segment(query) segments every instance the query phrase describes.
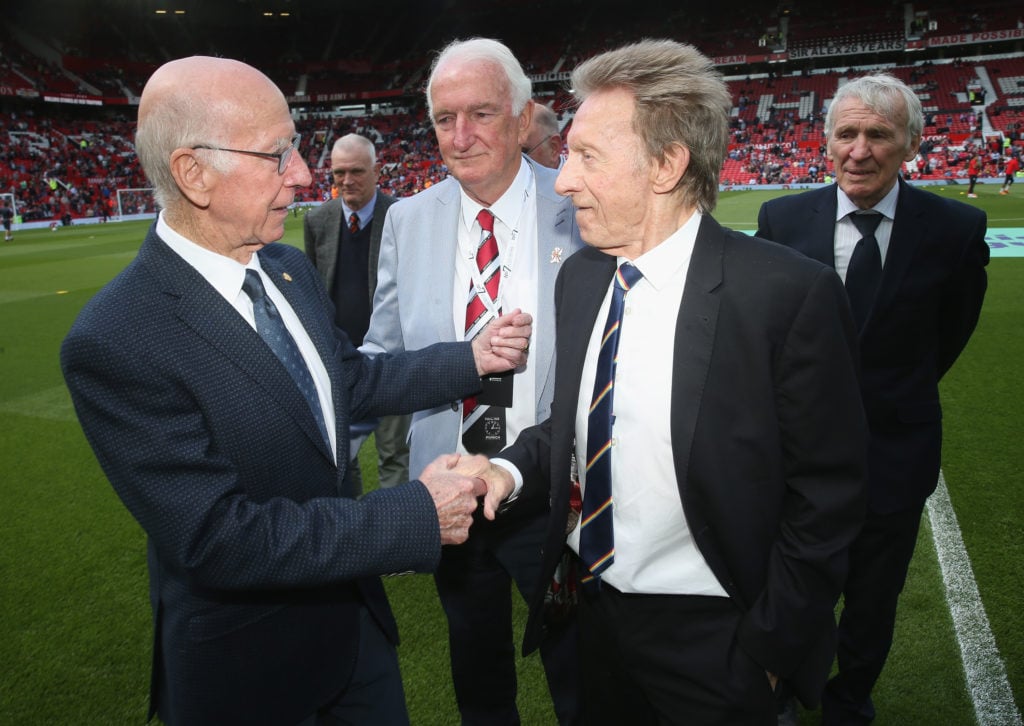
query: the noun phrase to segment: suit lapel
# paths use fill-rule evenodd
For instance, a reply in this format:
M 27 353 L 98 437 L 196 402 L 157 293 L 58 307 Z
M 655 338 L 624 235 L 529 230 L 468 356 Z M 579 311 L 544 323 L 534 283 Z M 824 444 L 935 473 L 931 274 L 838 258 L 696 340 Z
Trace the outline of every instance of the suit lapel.
M 322 227 L 321 238 L 322 242 L 318 255 L 320 263 L 319 267 L 323 270 L 322 277 L 329 292 L 333 297 L 338 253 L 338 249 L 342 220 L 342 207 L 340 197 L 324 204 L 325 213 L 321 219 Z
M 927 219 L 922 218 L 922 209 L 916 202 L 915 196 L 920 192 L 901 181 L 895 216 L 881 278 L 880 285 L 872 311 L 865 325 L 865 330 L 869 327 L 877 312 L 884 309 L 895 296 L 908 272 L 927 229 Z
M 555 344 L 555 321 L 553 295 L 543 292 L 553 290 L 555 279 L 561 267 L 561 261 L 573 252 L 571 231 L 573 210 L 567 199 L 557 196 L 553 197 L 537 192 L 537 225 L 538 233 L 537 264 L 538 298 L 533 339 L 536 343 L 531 354 L 532 364 L 536 366 L 536 380 L 535 393 L 538 410 L 541 401 L 545 399 L 545 392 L 553 383 L 552 379 Z
M 306 400 L 278 359 L 237 311 L 193 268 L 176 254 L 151 230 L 139 251 L 139 259 L 156 277 L 165 293 L 177 299 L 176 314 L 182 323 L 208 344 L 218 350 L 278 404 L 321 449 L 325 455 L 329 454 Z
M 805 236 L 807 242 L 804 254 L 825 264 L 834 269 L 835 265 L 834 245 L 837 204 L 836 186 L 833 185 L 822 189 L 814 203 L 811 216 L 807 221 Z
M 719 313 L 720 301 L 718 289 L 722 283 L 724 246 L 723 229 L 709 216 L 704 216 L 697 234 L 676 325 L 674 345 L 671 399 L 671 432 L 676 476 L 682 495 L 687 485 L 687 475 L 696 423 L 709 370 Z
M 434 236 L 420 258 L 426 263 L 426 269 L 419 271 L 422 276 L 422 284 L 429 287 L 428 294 L 421 295 L 416 299 L 436 301 L 432 304 L 439 306 L 434 316 L 436 341 L 454 341 L 462 339 L 464 330 L 456 330 L 454 322 L 454 303 L 452 299 L 455 281 L 455 266 L 458 262 L 458 227 L 460 221 L 459 186 L 453 177 L 443 182 L 446 186 L 440 190 L 436 199 L 437 207 L 433 220 L 424 220 L 425 224 L 434 226 Z M 461 301 L 464 306 L 467 299 Z

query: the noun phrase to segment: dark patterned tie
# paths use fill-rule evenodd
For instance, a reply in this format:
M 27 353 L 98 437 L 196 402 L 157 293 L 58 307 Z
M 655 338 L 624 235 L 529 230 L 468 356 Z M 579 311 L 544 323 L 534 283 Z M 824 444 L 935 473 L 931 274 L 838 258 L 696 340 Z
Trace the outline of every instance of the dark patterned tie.
M 354 234 L 360 230 L 360 222 L 359 218 L 357 214 L 353 212 L 349 217 L 349 220 L 348 220 L 350 232 Z
M 858 330 L 862 329 L 870 311 L 877 293 L 882 271 L 881 255 L 875 232 L 883 217 L 880 213 L 875 212 L 851 213 L 850 218 L 862 236 L 854 250 L 847 270 L 845 285 Z
M 330 441 L 315 385 L 307 366 L 294 340 L 288 331 L 276 307 L 267 295 L 262 281 L 258 273 L 252 269 L 247 269 L 242 289 L 252 301 L 257 331 L 284 366 L 307 401 L 326 444 L 330 449 Z
M 497 241 L 494 235 L 494 216 L 488 209 L 482 209 L 476 216 L 482 232 L 476 255 L 476 264 L 483 287 L 479 289 L 471 282 L 466 312 L 464 340 L 472 340 L 492 318 L 490 309 L 496 306 L 500 281 L 500 257 Z M 463 444 L 470 453 L 494 454 L 504 447 L 504 408 L 479 405 L 476 395 L 464 399 L 463 410 Z
M 614 380 L 620 327 L 622 323 L 625 295 L 642 277 L 642 273 L 630 263 L 620 265 L 614 276 L 611 303 L 598 357 L 593 396 L 588 418 L 586 476 L 580 524 L 580 557 L 591 573 L 580 578 L 584 585 L 597 577 L 613 563 L 615 554 L 613 524 L 611 474 Z

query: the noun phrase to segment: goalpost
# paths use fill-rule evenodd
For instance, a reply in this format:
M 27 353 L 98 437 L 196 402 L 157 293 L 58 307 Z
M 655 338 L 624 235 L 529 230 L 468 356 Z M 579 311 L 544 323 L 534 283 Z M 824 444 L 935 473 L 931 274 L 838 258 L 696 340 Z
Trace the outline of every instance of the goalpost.
M 117 216 L 122 219 L 131 215 L 155 214 L 159 211 L 155 199 L 152 188 L 120 188 L 116 190 L 117 206 Z
M 15 196 L 11 193 L 0 193 L 0 208 L 5 207 L 11 209 L 13 215 L 12 220 L 12 224 L 17 224 L 21 222 L 18 212 Z

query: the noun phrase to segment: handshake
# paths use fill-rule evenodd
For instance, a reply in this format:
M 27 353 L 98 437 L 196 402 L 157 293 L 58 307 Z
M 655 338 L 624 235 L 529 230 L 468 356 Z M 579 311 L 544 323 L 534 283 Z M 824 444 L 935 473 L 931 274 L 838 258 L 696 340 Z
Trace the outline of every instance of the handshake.
M 494 520 L 498 505 L 513 492 L 514 482 L 512 475 L 506 470 L 492 463 L 483 455 L 473 455 L 445 454 L 439 457 L 426 467 L 419 478 L 433 498 L 438 515 L 442 544 L 462 544 L 468 537 L 472 516 L 478 505 L 478 498 L 482 496 L 484 516 L 490 520 Z

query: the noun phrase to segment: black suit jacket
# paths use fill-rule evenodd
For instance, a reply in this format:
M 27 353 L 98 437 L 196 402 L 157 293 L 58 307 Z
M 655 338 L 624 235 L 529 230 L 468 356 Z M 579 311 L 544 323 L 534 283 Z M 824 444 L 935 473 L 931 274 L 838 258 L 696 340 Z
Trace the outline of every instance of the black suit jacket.
M 435 508 L 426 488 L 417 484 L 378 491 L 358 501 L 338 495 L 348 457 L 335 466 L 306 402 L 286 370 L 250 325 L 200 274 L 158 238 L 153 227 L 134 261 L 86 305 L 62 345 L 61 363 L 82 427 L 118 496 L 147 533 L 154 640 L 151 705 L 167 724 L 295 724 L 340 692 L 357 658 L 357 607 L 364 604 L 395 643 L 398 631 L 377 575 L 404 570 L 431 571 L 440 559 L 440 539 Z M 332 324 L 325 290 L 301 251 L 276 243 L 259 252 L 262 267 L 293 306 L 326 366 L 334 399 L 338 451 L 348 451 L 349 421 L 376 414 L 406 412 L 458 399 L 479 386 L 470 346 L 449 344 L 416 353 L 365 359 Z
M 304 243 L 306 255 L 318 270 L 332 300 L 337 300 L 334 289 L 336 268 L 338 261 L 338 250 L 340 225 L 346 222 L 342 219 L 343 213 L 341 198 L 335 198 L 307 213 L 304 218 Z M 370 244 L 368 256 L 369 303 L 372 309 L 373 299 L 377 284 L 379 253 L 384 224 L 388 208 L 398 200 L 377 190 L 370 234 Z
M 835 628 L 833 609 L 845 578 L 846 549 L 862 522 L 866 427 L 857 388 L 854 328 L 842 285 L 832 270 L 783 248 L 723 228 L 707 215 L 699 227 L 676 327 L 671 379 L 664 381 L 665 394 L 671 396 L 672 453 L 682 509 L 698 547 L 721 584 L 743 614 L 737 642 L 760 666 L 791 681 L 802 702 L 816 704 L 834 656 Z M 577 401 L 587 345 L 616 264 L 615 258 L 588 247 L 567 260 L 556 285 L 556 365 L 555 396 L 549 420 L 523 433 L 503 455 L 524 472 L 524 496 L 538 489 L 549 491 L 552 514 L 545 545 L 542 585 L 548 583 L 564 546 L 570 489 L 569 475 Z M 533 650 L 542 635 L 543 586 L 531 606 L 523 650 Z
M 978 321 L 986 287 L 989 249 L 985 241 L 986 214 L 982 211 L 900 182 L 898 202 L 878 296 L 859 337 L 863 397 L 871 432 L 869 463 L 869 507 L 878 513 L 890 513 L 921 505 L 936 487 L 940 465 L 942 432 L 938 383 L 964 348 Z M 759 212 L 758 236 L 784 244 L 834 268 L 834 234 L 837 205 L 836 185 L 767 201 Z

